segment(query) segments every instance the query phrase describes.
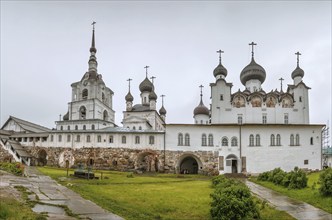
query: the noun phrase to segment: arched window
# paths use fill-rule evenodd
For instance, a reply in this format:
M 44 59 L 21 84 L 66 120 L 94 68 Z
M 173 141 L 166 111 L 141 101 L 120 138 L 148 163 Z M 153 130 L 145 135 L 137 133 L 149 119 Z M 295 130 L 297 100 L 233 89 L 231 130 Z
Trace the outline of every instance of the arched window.
M 206 146 L 207 144 L 206 134 L 202 134 L 202 146 Z
M 183 135 L 184 134 L 180 133 L 178 135 L 178 146 L 183 146 Z
M 80 118 L 78 119 L 86 119 L 86 108 L 83 106 L 81 106 L 79 110 L 79 111 Z
M 71 135 L 67 135 L 67 142 L 70 142 L 71 140 Z
M 88 98 L 88 90 L 86 89 L 85 88 L 82 92 L 82 99 L 84 99 L 84 100 Z
M 62 135 L 59 135 L 58 138 L 58 142 L 61 142 L 62 140 Z
M 232 137 L 231 142 L 231 146 L 237 146 L 238 144 L 237 138 L 236 137 Z
M 139 126 L 139 130 L 142 130 L 142 128 L 143 127 Z
M 88 143 L 92 140 L 90 140 L 90 135 L 87 135 L 87 141 Z
M 209 146 L 213 146 L 213 135 L 211 134 L 209 134 L 208 139 L 208 144 Z
M 185 146 L 190 146 L 190 137 L 188 133 L 186 134 L 185 135 Z
M 222 140 L 222 146 L 228 146 L 228 139 L 225 137 L 223 137 Z
M 140 144 L 140 137 L 139 136 L 135 136 L 135 144 Z
M 277 146 L 281 146 L 281 138 L 280 134 L 277 134 L 276 139 L 276 144 Z
M 101 140 L 101 136 L 99 134 L 97 137 L 97 142 L 99 142 L 100 144 Z
M 63 126 L 62 127 L 61 125 L 60 130 L 63 130 Z
M 104 121 L 108 121 L 108 112 L 105 110 L 103 113 L 103 119 Z
M 109 143 L 113 143 L 113 136 L 111 134 L 109 137 Z
M 83 130 L 86 130 L 86 125 L 83 125 Z
M 76 142 L 80 142 L 80 135 L 77 135 L 76 138 Z
M 271 146 L 275 146 L 275 138 L 274 134 L 271 134 L 270 140 L 270 144 Z
M 50 141 L 53 142 L 54 138 L 54 136 L 52 134 L 51 137 Z
M 256 134 L 256 146 L 260 146 L 260 135 Z
M 68 130 L 70 130 L 70 126 L 68 124 L 67 129 Z
M 149 136 L 149 144 L 153 145 L 154 143 L 154 136 Z
M 75 130 L 78 130 L 78 126 L 76 124 L 75 126 Z
M 249 146 L 254 146 L 254 136 L 252 133 L 249 137 Z
M 290 146 L 294 146 L 294 135 L 292 133 L 290 136 Z
M 95 130 L 95 125 L 93 125 L 95 124 L 91 125 L 91 129 L 94 130 Z
M 310 145 L 313 145 L 313 137 L 311 137 L 310 140 Z
M 133 130 L 136 130 L 136 128 L 137 127 L 133 126 Z
M 299 146 L 300 144 L 300 138 L 299 134 L 296 134 L 296 138 L 295 142 L 296 140 L 296 145 Z
M 122 143 L 125 144 L 126 142 L 126 136 L 122 136 Z

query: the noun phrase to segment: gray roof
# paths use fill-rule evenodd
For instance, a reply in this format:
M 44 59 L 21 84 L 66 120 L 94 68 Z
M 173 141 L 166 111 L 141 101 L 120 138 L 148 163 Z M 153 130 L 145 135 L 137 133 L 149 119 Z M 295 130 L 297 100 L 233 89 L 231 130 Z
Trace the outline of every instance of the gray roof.
M 144 111 L 150 111 L 150 107 L 147 105 L 137 104 L 132 107 L 132 111 L 139 111 L 137 112 Z
M 49 132 L 50 130 L 51 129 L 32 123 L 27 121 L 11 116 L 9 118 L 2 127 L 1 129 L 3 129 L 9 122 L 11 120 L 15 121 L 20 127 L 28 132 L 34 132 L 32 133 L 41 132 Z

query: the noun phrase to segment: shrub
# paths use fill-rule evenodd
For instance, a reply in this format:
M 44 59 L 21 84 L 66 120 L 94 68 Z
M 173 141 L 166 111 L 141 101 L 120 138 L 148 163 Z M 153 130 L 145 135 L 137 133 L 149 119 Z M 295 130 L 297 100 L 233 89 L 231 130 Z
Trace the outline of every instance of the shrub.
M 211 195 L 212 199 L 210 212 L 213 219 L 224 220 L 234 219 L 259 218 L 260 214 L 258 209 L 250 193 L 250 189 L 243 184 L 243 183 L 236 181 L 236 184 L 232 184 L 227 187 L 221 187 L 221 185 L 225 185 L 227 181 L 218 184 L 215 190 Z
M 270 173 L 269 171 L 265 172 L 264 172 L 258 175 L 257 179 L 260 181 L 268 181 L 268 180 Z
M 212 180 L 212 186 L 215 187 L 225 188 L 232 185 L 237 183 L 239 181 L 233 180 L 235 179 L 230 179 L 226 177 L 223 175 L 218 175 L 220 176 L 213 177 Z
M 328 196 L 332 196 L 332 168 L 328 167 L 330 168 L 325 169 L 320 175 L 319 179 L 320 183 L 320 187 L 319 190 L 322 195 Z
M 288 188 L 295 189 L 301 189 L 306 187 L 307 185 L 308 178 L 306 177 L 306 173 L 302 170 L 297 167 L 295 167 L 293 171 L 290 172 L 290 181 L 288 187 Z
M 277 185 L 281 185 L 284 177 L 285 177 L 286 173 L 287 172 L 285 172 L 281 169 L 279 168 L 277 168 L 272 171 L 272 175 L 270 177 L 272 181 L 271 182 L 275 183 Z
M 24 165 L 20 163 L 17 162 L 13 163 L 4 162 L 0 163 L 0 169 L 4 170 L 11 173 L 15 175 L 22 175 L 24 171 Z

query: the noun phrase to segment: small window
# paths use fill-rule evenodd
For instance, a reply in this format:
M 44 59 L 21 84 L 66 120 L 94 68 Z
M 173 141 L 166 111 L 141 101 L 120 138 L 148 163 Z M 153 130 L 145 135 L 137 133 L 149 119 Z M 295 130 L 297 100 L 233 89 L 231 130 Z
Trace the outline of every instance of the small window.
M 93 123 L 91 126 L 92 131 L 93 130 L 95 130 L 95 125 Z
M 235 137 L 234 136 L 231 140 L 231 146 L 237 146 L 238 144 L 237 138 Z
M 76 124 L 75 126 L 75 130 L 78 130 L 78 126 Z
M 136 128 L 137 127 L 133 126 L 133 130 L 136 130 Z
M 54 140 L 54 136 L 52 134 L 51 137 L 50 141 L 53 142 Z
M 109 143 L 113 143 L 113 136 L 111 136 L 113 135 L 109 136 Z
M 59 135 L 58 138 L 58 142 L 61 142 L 62 140 L 62 135 Z
M 249 146 L 254 146 L 254 135 L 251 134 L 249 137 Z
M 86 119 L 86 115 L 87 111 L 85 107 L 83 106 L 81 106 L 79 110 L 79 112 L 80 118 L 78 119 Z
M 268 115 L 264 114 L 262 116 L 262 123 L 265 124 L 267 123 L 267 116 Z
M 238 124 L 240 124 L 241 125 L 243 121 L 242 115 L 238 115 Z
M 63 130 L 63 126 L 62 127 L 61 125 L 60 130 Z
M 208 144 L 209 146 L 213 146 L 213 135 L 211 134 L 209 134 L 208 139 Z
M 140 144 L 140 137 L 139 136 L 135 136 L 135 144 Z
M 281 138 L 280 134 L 277 134 L 276 139 L 276 144 L 277 146 L 281 146 Z
M 304 165 L 308 165 L 309 164 L 309 160 L 304 160 Z
M 67 130 L 70 130 L 70 126 L 67 126 Z
M 187 134 L 185 134 L 185 146 L 190 146 L 190 136 L 187 132 Z
M 311 137 L 310 140 L 310 145 L 311 145 L 315 144 L 313 142 L 313 137 Z
M 67 135 L 67 142 L 70 142 L 71 140 L 71 135 Z
M 87 135 L 87 142 L 89 143 L 91 140 L 90 135 Z
M 256 137 L 256 146 L 260 146 L 260 135 L 257 134 Z
M 302 96 L 299 97 L 299 102 L 302 102 Z
M 97 137 L 97 142 L 100 143 L 101 141 L 101 136 L 99 134 Z
M 183 146 L 183 135 L 184 134 L 180 133 L 178 135 L 178 146 Z
M 300 138 L 299 134 L 296 134 L 296 137 L 295 142 L 297 143 L 295 143 L 298 147 L 300 144 Z
M 270 140 L 270 144 L 271 146 L 275 146 L 275 135 L 273 134 L 271 134 Z
M 207 141 L 206 134 L 202 134 L 202 146 L 206 146 L 207 145 Z
M 223 137 L 222 140 L 222 146 L 228 146 L 228 139 L 225 137 Z
M 154 143 L 154 136 L 149 136 L 149 144 L 153 145 Z
M 143 127 L 139 126 L 139 130 L 142 130 L 142 128 Z
M 224 95 L 220 94 L 220 100 L 223 101 L 223 96 Z
M 290 136 L 290 146 L 294 146 L 294 135 L 292 133 Z
M 126 142 L 126 136 L 122 136 L 122 143 L 125 144 Z
M 284 117 L 284 124 L 288 124 L 289 122 L 288 114 L 285 114 Z
M 86 89 L 85 88 L 82 92 L 82 99 L 84 100 L 88 98 L 88 90 Z
M 83 130 L 86 130 L 86 125 L 83 125 Z
M 80 135 L 77 135 L 76 140 L 76 142 L 80 142 Z

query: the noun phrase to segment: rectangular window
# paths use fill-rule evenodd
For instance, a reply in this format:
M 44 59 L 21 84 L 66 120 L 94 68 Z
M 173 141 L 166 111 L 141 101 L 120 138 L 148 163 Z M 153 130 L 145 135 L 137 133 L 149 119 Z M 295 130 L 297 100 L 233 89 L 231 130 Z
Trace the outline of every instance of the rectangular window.
M 302 102 L 302 96 L 299 97 L 299 102 Z
M 309 164 L 309 160 L 304 160 L 304 165 L 308 165 Z
M 284 124 L 288 124 L 289 122 L 289 118 L 287 113 L 285 114 L 284 115 Z
M 101 141 L 101 136 L 99 134 L 97 137 L 97 142 L 100 143 Z
M 67 142 L 70 142 L 71 140 L 71 135 L 67 135 Z
M 135 144 L 140 144 L 140 138 L 141 137 L 137 136 L 135 138 Z
M 267 116 L 268 115 L 264 114 L 262 116 L 262 123 L 265 124 L 267 123 Z
M 113 143 L 113 136 L 109 136 L 109 143 Z
M 243 122 L 242 114 L 238 115 L 238 124 L 242 124 Z
M 220 94 L 220 100 L 223 101 L 223 96 L 224 95 Z
M 122 143 L 125 144 L 126 142 L 126 136 L 122 136 Z
M 76 142 L 80 142 L 80 135 L 77 135 L 76 138 Z
M 58 142 L 61 142 L 62 140 L 62 136 L 60 134 L 58 137 Z
M 54 137 L 55 136 L 51 135 L 51 140 L 49 141 L 53 142 Z
M 149 144 L 153 145 L 154 143 L 154 136 L 150 136 L 149 139 Z

